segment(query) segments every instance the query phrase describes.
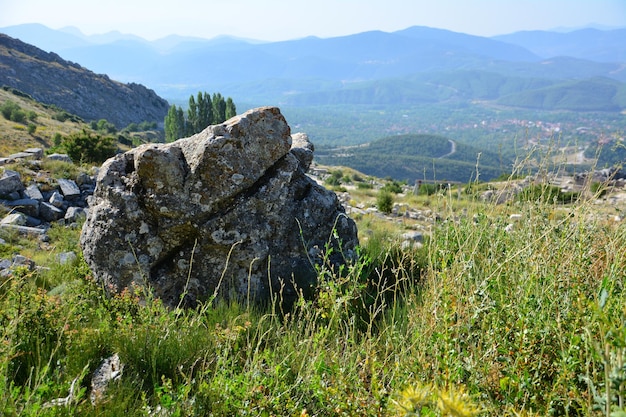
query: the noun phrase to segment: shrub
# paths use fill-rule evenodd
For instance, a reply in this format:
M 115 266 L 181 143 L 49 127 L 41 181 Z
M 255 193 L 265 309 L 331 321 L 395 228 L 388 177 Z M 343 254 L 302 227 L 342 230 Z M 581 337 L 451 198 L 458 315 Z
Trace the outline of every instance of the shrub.
M 34 134 L 37 128 L 37 126 L 33 123 L 29 123 L 27 129 L 29 134 Z
M 17 104 L 10 100 L 6 102 L 0 107 L 0 111 L 5 119 L 10 120 L 12 120 L 11 115 L 14 110 L 17 110 L 21 108 L 17 105 Z
M 402 190 L 402 185 L 398 182 L 394 180 L 393 181 L 386 183 L 383 187 L 383 189 L 388 191 L 391 193 L 397 194 L 402 193 L 403 189 Z
M 139 123 L 138 127 L 139 131 L 144 131 L 153 130 L 157 129 L 157 124 L 156 122 L 152 122 L 144 121 L 140 123 Z
M 606 194 L 608 190 L 606 184 L 605 184 L 601 182 L 593 182 L 590 187 L 590 189 L 594 196 L 598 197 L 602 197 Z
M 61 145 L 63 137 L 62 136 L 59 132 L 56 132 L 53 137 L 52 140 L 54 146 L 57 147 Z
M 394 199 L 393 194 L 387 190 L 381 189 L 378 194 L 377 198 L 376 203 L 378 210 L 384 213 L 391 213 L 393 207 Z
M 70 118 L 71 116 L 68 112 L 61 110 L 57 111 L 52 117 L 54 119 L 61 122 L 64 122 Z
M 62 146 L 73 161 L 84 163 L 96 163 L 100 164 L 109 158 L 115 155 L 117 148 L 113 138 L 109 137 L 104 137 L 98 134 L 91 133 L 84 130 L 82 132 L 69 135 L 62 140 Z
M 0 112 L 1 112 L 5 119 L 13 121 L 18 123 L 22 123 L 26 120 L 27 116 L 26 112 L 17 104 L 9 100 L 3 104 L 0 108 Z
M 418 193 L 418 195 L 427 195 L 429 196 L 434 194 L 442 190 L 447 188 L 447 184 L 433 183 L 422 183 L 419 188 Z
M 533 184 L 523 189 L 518 195 L 517 200 L 527 202 L 551 203 L 555 202 L 567 204 L 575 202 L 581 194 L 577 192 L 562 192 L 559 187 L 545 184 Z

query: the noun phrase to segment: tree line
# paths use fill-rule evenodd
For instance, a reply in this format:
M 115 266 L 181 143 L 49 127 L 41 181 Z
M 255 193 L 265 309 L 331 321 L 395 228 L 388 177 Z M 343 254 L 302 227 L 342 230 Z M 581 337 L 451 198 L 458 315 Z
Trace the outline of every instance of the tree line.
M 165 119 L 164 125 L 166 142 L 172 142 L 180 138 L 193 135 L 200 132 L 210 125 L 221 123 L 230 118 L 236 115 L 236 107 L 231 97 L 225 98 L 219 93 L 215 93 L 211 96 L 208 92 L 200 93 L 199 91 L 196 98 L 192 94 L 189 99 L 189 104 L 186 115 L 182 108 L 175 105 L 171 106 Z

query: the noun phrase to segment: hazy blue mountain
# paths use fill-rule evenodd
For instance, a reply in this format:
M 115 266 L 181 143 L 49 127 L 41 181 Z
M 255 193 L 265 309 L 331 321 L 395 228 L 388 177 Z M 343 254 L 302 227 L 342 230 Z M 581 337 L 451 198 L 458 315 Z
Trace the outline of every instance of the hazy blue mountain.
M 0 28 L 0 32 L 15 38 L 19 39 L 23 42 L 33 45 L 47 52 L 52 52 L 59 53 L 66 49 L 70 48 L 86 46 L 91 43 L 75 33 L 69 33 L 65 31 L 51 29 L 41 24 L 32 23 Z
M 626 28 L 611 30 L 601 30 L 588 28 L 564 33 L 560 33 L 548 31 L 524 31 L 493 37 L 493 39 L 521 46 L 544 58 L 548 58 L 560 56 L 566 56 L 602 62 L 626 62 Z
M 459 49 L 481 56 L 499 60 L 516 61 L 535 61 L 539 59 L 537 55 L 531 52 L 527 48 L 521 47 L 513 48 L 506 42 L 504 43 L 499 40 L 459 33 L 446 30 L 415 26 L 393 33 L 403 36 L 409 37 L 424 42 L 433 43 L 442 49 L 453 48 L 449 52 Z
M 19 32 L 34 45 L 55 51 L 64 58 L 124 82 L 135 82 L 149 86 L 162 96 L 175 100 L 184 99 L 198 91 L 221 92 L 239 101 L 300 105 L 341 104 L 409 104 L 482 100 L 501 100 L 512 107 L 519 98 L 525 108 L 541 102 L 540 109 L 563 105 L 557 100 L 541 100 L 546 93 L 550 98 L 567 87 L 589 89 L 573 82 L 605 77 L 626 83 L 624 30 L 603 31 L 588 29 L 568 33 L 526 32 L 489 38 L 418 26 L 395 32 L 372 31 L 332 38 L 309 37 L 290 41 L 265 43 L 225 36 L 209 39 L 172 36 L 150 42 L 135 36 L 113 32 L 97 36 L 86 36 L 73 27 L 55 31 L 40 25 L 21 25 L 0 30 L 9 33 Z M 608 88 L 605 83 L 595 93 L 592 107 L 609 110 L 625 108 L 616 91 L 622 89 L 620 83 Z M 570 94 L 565 101 L 569 107 L 579 107 L 580 95 Z

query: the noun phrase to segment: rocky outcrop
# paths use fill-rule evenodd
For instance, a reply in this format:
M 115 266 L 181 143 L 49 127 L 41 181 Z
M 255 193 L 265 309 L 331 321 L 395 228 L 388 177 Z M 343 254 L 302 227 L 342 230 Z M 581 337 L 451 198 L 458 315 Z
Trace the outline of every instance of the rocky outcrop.
M 215 295 L 225 298 L 235 297 L 245 301 L 266 302 L 272 293 L 288 304 L 295 300 L 299 292 L 308 295 L 316 284 L 316 266 L 324 262 L 338 267 L 354 257 L 354 249 L 358 243 L 356 225 L 345 213 L 335 194 L 320 186 L 306 175 L 314 148 L 305 135 L 296 135 L 293 144 L 289 126 L 277 108 L 268 107 L 249 111 L 222 124 L 209 127 L 199 134 L 168 144 L 147 144 L 108 160 L 100 169 L 93 201 L 81 237 L 84 256 L 96 278 L 114 293 L 134 285 L 151 287 L 156 295 L 169 305 L 191 305 Z
M 42 149 L 32 148 L 0 159 L 0 166 L 10 163 L 21 164 L 21 168 L 28 179 L 23 179 L 19 172 L 5 168 L 0 168 L 0 206 L 9 214 L 0 221 L 0 228 L 12 229 L 25 234 L 44 235 L 52 222 L 62 222 L 66 224 L 76 223 L 86 216 L 87 200 L 93 193 L 95 186 L 95 178 L 83 172 L 75 178 L 65 178 L 55 179 L 42 172 L 41 165 L 44 157 Z M 68 160 L 67 155 L 63 156 Z
M 142 85 L 134 83 L 125 84 L 111 80 L 105 75 L 98 75 L 74 63 L 64 60 L 56 54 L 43 51 L 35 47 L 0 33 L 0 84 L 14 88 L 30 95 L 35 99 L 43 103 L 55 105 L 88 121 L 104 118 L 113 123 L 119 128 L 125 127 L 129 124 L 150 121 L 162 122 L 169 108 L 169 104 L 155 93 Z

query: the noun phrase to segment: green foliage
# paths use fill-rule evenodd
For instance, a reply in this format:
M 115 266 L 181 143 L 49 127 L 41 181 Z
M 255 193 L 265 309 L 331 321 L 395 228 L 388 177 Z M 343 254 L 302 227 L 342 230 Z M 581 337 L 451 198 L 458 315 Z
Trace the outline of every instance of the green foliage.
M 115 155 L 117 151 L 117 147 L 113 138 L 90 132 L 83 130 L 82 132 L 74 133 L 67 136 L 62 139 L 61 145 L 73 161 L 83 163 L 96 163 L 100 164 L 109 158 Z
M 90 123 L 90 127 L 94 130 L 107 134 L 108 133 L 109 134 L 116 133 L 117 129 L 114 124 L 109 122 L 105 119 L 101 119 L 97 121 L 93 121 Z
M 237 115 L 237 110 L 234 102 L 231 97 L 228 97 L 226 101 L 225 108 L 225 120 L 227 120 Z
M 383 189 L 379 190 L 376 201 L 376 205 L 379 211 L 387 214 L 392 212 L 394 202 L 394 198 L 392 192 L 383 188 Z
M 172 142 L 176 140 L 185 136 L 185 121 L 184 114 L 182 108 L 172 105 L 169 109 L 164 122 L 165 136 L 166 142 Z
M 623 141 L 616 141 L 607 145 L 603 145 L 596 143 L 591 145 L 585 149 L 585 157 L 590 158 L 597 158 L 596 166 L 600 168 L 604 168 L 618 166 L 616 167 L 623 166 L 626 162 L 626 146 Z
M 35 132 L 37 128 L 37 126 L 33 123 L 29 123 L 27 127 L 27 130 L 29 134 L 33 135 Z
M 0 106 L 0 111 L 5 119 L 13 121 L 17 123 L 22 123 L 26 121 L 27 115 L 25 111 L 21 109 L 19 105 L 12 101 L 9 100 Z
M 330 174 L 325 180 L 325 184 L 329 185 L 334 187 L 339 186 L 342 184 L 343 175 L 343 171 L 339 170 L 333 170 L 328 174 Z
M 198 92 L 197 97 L 191 95 L 188 102 L 187 116 L 185 117 L 183 110 L 175 105 L 170 107 L 168 114 L 165 119 L 165 127 L 166 141 L 171 142 L 185 136 L 190 136 L 200 132 L 212 124 L 218 124 L 237 114 L 234 103 L 230 97 L 226 100 L 218 93 L 211 95 L 206 92 L 202 93 Z
M 220 93 L 214 93 L 212 97 L 213 115 L 213 124 L 221 123 L 226 120 L 226 103 L 223 97 Z
M 428 196 L 433 195 L 439 192 L 448 188 L 448 184 L 438 183 L 421 183 L 419 186 L 418 191 L 418 195 L 426 195 Z
M 536 202 L 549 204 L 554 203 L 561 203 L 568 204 L 576 202 L 580 195 L 578 192 L 562 192 L 560 188 L 555 186 L 544 184 L 532 184 L 529 186 L 524 188 L 517 196 L 518 201 L 529 202 Z
M 316 157 L 322 164 L 348 166 L 369 175 L 380 177 L 390 177 L 400 181 L 406 181 L 412 183 L 417 180 L 433 180 L 441 181 L 445 180 L 467 182 L 475 178 L 477 174 L 477 160 L 480 177 L 486 179 L 494 178 L 502 173 L 498 167 L 502 162 L 500 156 L 492 152 L 486 151 L 481 151 L 476 148 L 456 142 L 441 136 L 418 134 L 392 136 L 376 140 L 367 146 L 350 148 L 348 153 L 344 148 L 322 151 Z
M 608 189 L 607 185 L 601 182 L 593 182 L 590 186 L 590 190 L 595 197 L 601 197 L 605 195 L 607 193 Z
M 358 225 L 374 229 L 358 252 L 359 259 L 336 271 L 325 261 L 317 270 L 316 298 L 309 300 L 299 299 L 291 312 L 213 300 L 192 310 L 169 309 L 147 290 L 131 288 L 109 297 L 93 279 L 82 257 L 69 266 L 50 261 L 47 268 L 32 272 L 22 268 L 0 281 L 0 408 L 4 415 L 229 415 L 488 416 L 620 416 L 626 396 L 626 294 L 624 287 L 626 232 L 624 224 L 605 223 L 584 201 L 568 206 L 569 216 L 550 202 L 529 202 L 514 208 L 524 217 L 512 230 L 504 231 L 510 216 L 501 206 L 481 205 L 454 221 L 435 223 L 422 248 L 401 246 L 394 232 L 375 229 L 369 224 Z M 102 359 L 117 352 L 125 366 L 122 378 L 108 386 L 106 400 L 94 407 L 89 400 L 90 375 Z M 77 251 L 79 230 L 55 226 L 48 233 L 53 247 Z M 3 257 L 25 246 L 24 237 L 3 235 L 6 243 L 0 245 Z M 51 400 L 67 396 L 72 381 L 77 381 L 74 399 L 65 407 L 43 407 Z M 432 207 L 442 202 L 440 197 L 433 197 Z M 439 208 L 443 215 L 456 213 Z
M 58 147 L 61 145 L 63 138 L 63 137 L 60 132 L 56 132 L 53 136 L 52 141 L 54 147 Z
M 394 194 L 398 194 L 403 192 L 402 184 L 397 181 L 393 180 L 391 181 L 386 183 L 382 188 L 384 190 Z
M 618 111 L 623 108 L 620 94 L 623 84 L 615 80 L 599 77 L 591 79 L 571 81 L 560 84 L 533 90 L 518 92 L 497 100 L 501 104 L 547 110 L 594 111 Z

